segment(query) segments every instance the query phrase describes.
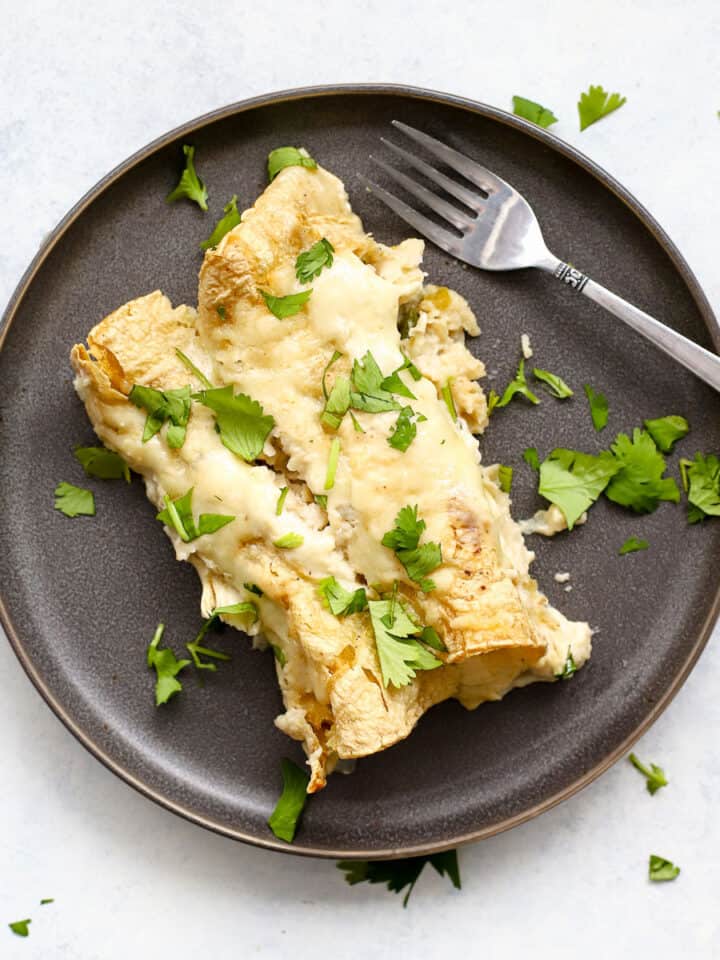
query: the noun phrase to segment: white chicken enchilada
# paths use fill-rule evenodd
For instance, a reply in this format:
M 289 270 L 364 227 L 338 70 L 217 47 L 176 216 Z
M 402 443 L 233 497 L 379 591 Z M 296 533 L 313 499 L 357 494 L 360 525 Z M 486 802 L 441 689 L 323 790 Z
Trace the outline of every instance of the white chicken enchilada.
M 526 548 L 494 466 L 482 466 L 476 438 L 489 424 L 485 396 L 477 382 L 485 370 L 465 347 L 465 336 L 480 333 L 473 312 L 460 294 L 425 282 L 420 239 L 386 247 L 364 232 L 339 179 L 296 150 L 251 209 L 205 256 L 200 273 L 198 308 L 173 305 L 158 291 L 125 304 L 97 325 L 72 351 L 75 385 L 99 438 L 141 476 L 177 553 L 195 567 L 202 582 L 202 615 L 216 615 L 273 648 L 284 708 L 276 725 L 304 746 L 310 770 L 308 793 L 321 789 L 338 761 L 371 755 L 407 737 L 427 708 L 454 697 L 470 709 L 535 680 L 551 680 L 582 665 L 590 655 L 590 626 L 568 620 L 550 605 L 527 570 L 534 556 Z

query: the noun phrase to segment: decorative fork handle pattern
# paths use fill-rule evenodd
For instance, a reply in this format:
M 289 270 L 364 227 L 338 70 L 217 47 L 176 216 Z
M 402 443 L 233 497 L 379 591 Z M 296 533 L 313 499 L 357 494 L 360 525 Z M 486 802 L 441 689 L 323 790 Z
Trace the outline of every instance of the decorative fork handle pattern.
M 553 273 L 555 277 L 576 291 L 580 292 L 619 318 L 697 376 L 716 390 L 720 391 L 720 357 L 659 322 L 651 316 L 605 288 L 575 268 L 561 261 L 551 264 L 541 266 Z

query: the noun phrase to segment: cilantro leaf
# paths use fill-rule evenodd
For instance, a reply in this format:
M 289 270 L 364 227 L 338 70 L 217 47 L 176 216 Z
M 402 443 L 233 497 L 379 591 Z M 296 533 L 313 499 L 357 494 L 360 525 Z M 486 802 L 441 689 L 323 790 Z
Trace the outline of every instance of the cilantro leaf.
M 649 768 L 640 761 L 634 753 L 631 753 L 628 759 L 633 766 L 646 777 L 646 787 L 649 793 L 653 795 L 661 788 L 668 785 L 668 781 L 662 768 L 652 763 Z
M 632 536 L 630 536 L 619 549 L 619 555 L 625 555 L 629 553 L 645 550 L 649 548 L 649 541 Z
M 334 437 L 330 446 L 324 489 L 329 490 L 333 488 L 335 481 L 341 446 L 339 437 Z
M 171 648 L 158 648 L 165 629 L 164 624 L 160 623 L 148 647 L 146 657 L 148 667 L 154 668 L 156 672 L 155 698 L 156 706 L 164 704 L 176 693 L 182 689 L 182 684 L 177 679 L 177 675 L 192 662 L 186 659 L 177 660 Z
M 289 843 L 293 841 L 301 815 L 307 801 L 307 788 L 310 778 L 308 773 L 289 760 L 284 759 L 280 762 L 283 782 L 283 790 L 274 810 L 267 822 L 275 836 Z
M 453 422 L 456 422 L 458 418 L 452 390 L 453 377 L 449 377 L 445 384 L 441 389 L 441 395 L 445 403 L 451 418 Z
M 661 418 L 644 421 L 644 426 L 654 441 L 659 450 L 665 453 L 670 453 L 675 443 L 688 434 L 690 428 L 688 422 L 684 417 L 676 415 L 671 415 Z
M 289 487 L 285 486 L 281 489 L 276 505 L 276 509 L 275 512 L 277 516 L 281 515 L 283 511 L 285 502 L 289 491 Z
M 626 101 L 626 97 L 621 97 L 619 93 L 608 94 L 601 85 L 595 86 L 591 85 L 588 91 L 581 93 L 578 105 L 578 110 L 580 121 L 580 131 L 584 130 L 589 126 L 621 107 Z
M 632 440 L 625 434 L 619 434 L 611 447 L 616 460 L 620 468 L 611 479 L 604 494 L 612 501 L 640 513 L 655 511 L 660 500 L 679 502 L 680 494 L 674 478 L 663 478 L 666 466 L 664 458 L 657 448 L 651 436 L 645 431 L 635 427 Z
M 415 414 L 411 407 L 407 406 L 402 408 L 387 440 L 388 444 L 395 449 L 405 453 L 417 434 L 417 426 L 413 419 Z
M 399 304 L 397 325 L 402 340 L 407 340 L 412 329 L 416 326 L 419 319 L 419 311 L 416 303 L 405 302 Z
M 442 639 L 434 628 L 429 626 L 424 626 L 421 632 L 419 638 L 422 643 L 440 652 L 447 652 L 447 648 Z
M 180 179 L 176 187 L 166 196 L 166 202 L 171 203 L 184 198 L 188 199 L 196 203 L 203 211 L 207 211 L 207 200 L 208 194 L 204 184 L 199 178 L 194 167 L 194 156 L 195 150 L 194 146 L 183 145 L 182 149 L 186 158 L 185 167 L 182 172 Z
M 558 399 L 568 398 L 574 395 L 574 391 L 570 388 L 562 378 L 546 370 L 534 367 L 533 372 L 534 377 L 544 383 L 548 388 L 550 393 Z
M 262 290 L 260 292 L 268 308 L 273 315 L 280 320 L 288 318 L 299 313 L 312 294 L 312 288 L 280 297 L 275 296 L 266 291 Z
M 525 371 L 525 358 L 520 359 L 516 375 L 514 379 L 506 388 L 500 400 L 494 403 L 494 407 L 501 408 L 507 406 L 516 395 L 524 396 L 529 402 L 535 405 L 541 403 L 536 395 L 532 393 L 528 386 Z
M 399 375 L 403 370 L 407 370 L 416 382 L 422 378 L 422 375 L 411 359 L 403 353 L 404 363 L 394 370 L 389 376 L 384 378 L 381 383 L 381 387 L 386 391 L 412 399 L 417 399 L 416 397 L 403 381 Z
M 708 515 L 715 516 L 720 516 L 720 460 L 714 455 L 710 454 L 706 456 L 698 452 L 693 461 L 685 459 L 680 461 L 681 474 L 683 478 L 683 484 L 687 491 L 689 507 L 688 516 L 688 521 L 692 523 L 704 520 Z
M 107 449 L 103 446 L 76 446 L 73 451 L 74 455 L 83 468 L 87 476 L 102 479 L 118 479 L 123 478 L 130 484 L 130 474 L 129 467 L 121 457 L 116 453 Z
M 558 679 L 566 680 L 572 677 L 578 670 L 572 651 L 571 647 L 568 647 L 567 655 L 561 672 L 555 674 L 555 678 Z
M 406 505 L 400 510 L 395 519 L 395 527 L 383 536 L 381 544 L 395 551 L 402 549 L 413 549 L 418 546 L 420 538 L 426 527 L 425 521 L 418 518 L 418 506 Z
M 283 535 L 274 541 L 273 542 L 274 546 L 281 549 L 294 549 L 303 545 L 304 541 L 304 536 L 294 532 L 290 532 Z
M 212 389 L 213 385 L 208 379 L 190 359 L 185 353 L 178 348 L 175 348 L 175 353 L 177 357 L 183 364 L 198 380 L 205 388 Z
M 540 467 L 540 463 L 537 448 L 533 447 L 524 449 L 523 456 L 524 461 L 533 469 L 539 471 Z
M 172 390 L 160 391 L 153 388 L 135 384 L 131 390 L 128 398 L 134 405 L 148 411 L 142 438 L 144 444 L 158 433 L 165 422 L 169 421 L 166 436 L 168 445 L 174 449 L 181 448 L 185 440 L 186 430 L 191 408 L 190 386 Z
M 313 170 L 317 168 L 317 163 L 307 152 L 304 148 L 299 148 L 289 146 L 274 149 L 268 156 L 268 175 L 269 181 L 273 180 L 281 170 L 289 166 L 300 166 Z
M 424 520 L 418 519 L 417 506 L 407 505 L 400 510 L 395 519 L 395 527 L 384 535 L 381 542 L 385 546 L 393 550 L 410 578 L 419 584 L 423 592 L 429 592 L 435 588 L 435 583 L 425 577 L 442 563 L 441 544 L 431 542 L 419 546 L 419 539 L 426 526 Z
M 325 238 L 323 238 L 306 251 L 298 255 L 295 265 L 295 271 L 298 282 L 307 283 L 319 275 L 324 268 L 332 267 L 334 250 L 333 245 Z
M 650 855 L 649 860 L 649 880 L 655 882 L 672 881 L 680 874 L 680 868 L 676 866 L 670 861 L 662 857 L 655 855 Z
M 442 666 L 442 662 L 430 653 L 414 636 L 421 634 L 421 628 L 409 615 L 402 602 L 391 600 L 367 601 L 385 688 L 391 685 L 399 688 L 408 684 L 413 680 L 418 670 L 430 670 Z
M 274 417 L 264 414 L 261 404 L 244 394 L 233 395 L 232 385 L 202 391 L 194 397 L 216 413 L 216 423 L 222 443 L 234 453 L 250 463 L 261 454 L 266 440 L 275 424 Z
M 59 482 L 54 491 L 54 508 L 69 518 L 80 516 L 95 516 L 96 511 L 93 492 L 65 482 Z
M 320 580 L 318 590 L 326 605 L 335 616 L 343 616 L 363 611 L 367 606 L 367 599 L 366 592 L 363 588 L 359 588 L 354 591 L 345 590 L 333 576 Z
M 606 396 L 600 392 L 596 393 L 589 384 L 584 384 L 584 390 L 589 402 L 592 421 L 596 431 L 599 432 L 607 425 L 609 412 L 608 407 L 608 402 Z
M 168 495 L 164 496 L 165 509 L 156 515 L 156 519 L 175 531 L 183 542 L 190 542 L 201 536 L 213 533 L 233 521 L 235 517 L 230 515 L 210 514 L 200 514 L 196 525 L 192 513 L 192 504 L 193 488 L 191 487 L 185 494 L 173 501 Z
M 320 420 L 323 424 L 334 430 L 338 429 L 345 414 L 349 409 L 351 400 L 350 383 L 349 378 L 339 375 L 335 380 L 332 388 L 326 399 L 325 406 Z
M 441 877 L 447 876 L 455 889 L 462 889 L 456 850 L 451 850 L 438 854 L 385 861 L 341 861 L 337 863 L 337 868 L 344 872 L 346 882 L 350 885 L 366 882 L 373 884 L 386 884 L 389 891 L 399 893 L 408 888 L 403 901 L 403 907 L 407 907 L 408 900 L 421 873 L 426 864 L 430 864 Z
M 228 233 L 241 222 L 241 216 L 237 207 L 237 195 L 233 195 L 230 201 L 223 207 L 223 215 L 216 224 L 208 239 L 200 244 L 201 249 L 206 250 L 216 247 L 227 233 Z
M 570 531 L 581 515 L 595 502 L 619 468 L 619 464 L 609 452 L 603 452 L 597 456 L 557 447 L 540 465 L 539 490 L 540 494 L 552 503 L 556 504 L 565 517 Z
M 498 470 L 498 484 L 501 490 L 507 494 L 511 492 L 512 481 L 513 477 L 513 467 L 500 464 Z
M 354 409 L 373 413 L 377 413 L 401 409 L 400 405 L 393 397 L 391 393 L 382 386 L 384 379 L 380 368 L 369 350 L 362 359 L 353 361 L 351 380 L 354 389 L 351 393 L 351 405 Z
M 544 107 L 533 101 L 517 95 L 512 97 L 513 107 L 513 113 L 542 127 L 546 128 L 557 122 L 558 119 L 549 108 Z
M 29 918 L 9 923 L 8 925 L 12 932 L 21 937 L 27 937 L 29 934 L 29 924 L 33 921 Z

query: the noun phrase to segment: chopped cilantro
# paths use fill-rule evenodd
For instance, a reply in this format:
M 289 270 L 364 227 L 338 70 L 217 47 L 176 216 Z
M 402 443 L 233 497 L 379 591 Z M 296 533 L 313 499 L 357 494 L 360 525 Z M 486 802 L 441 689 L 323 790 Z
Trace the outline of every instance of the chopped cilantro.
M 511 488 L 513 476 L 513 467 L 500 464 L 498 467 L 498 483 L 502 491 L 508 494 L 511 492 Z
M 418 670 L 431 670 L 443 665 L 442 662 L 433 655 L 416 638 L 423 630 L 410 616 L 403 603 L 392 600 L 367 601 L 374 633 L 383 682 L 387 688 L 390 684 L 398 688 L 409 684 L 414 678 Z
M 540 402 L 537 396 L 532 392 L 528 386 L 525 371 L 525 358 L 520 359 L 515 378 L 506 388 L 500 400 L 494 402 L 493 407 L 501 408 L 507 406 L 516 395 L 524 396 L 531 404 L 539 404 Z
M 605 395 L 599 392 L 596 393 L 589 384 L 584 384 L 584 390 L 588 399 L 593 424 L 596 431 L 599 432 L 607 425 L 609 412 L 607 399 Z
M 555 678 L 565 680 L 571 678 L 577 671 L 577 666 L 573 656 L 571 647 L 568 647 L 567 655 L 561 672 L 555 674 Z
M 661 788 L 668 785 L 668 781 L 662 768 L 652 763 L 649 768 L 640 761 L 634 753 L 631 753 L 628 759 L 633 766 L 646 777 L 646 787 L 649 793 L 653 795 Z
M 391 393 L 382 386 L 384 379 L 380 368 L 369 350 L 362 359 L 353 361 L 352 376 L 351 406 L 355 409 L 371 413 L 377 413 L 401 409 L 400 405 L 394 398 Z
M 337 376 L 326 400 L 324 409 L 320 419 L 323 424 L 334 430 L 338 429 L 342 420 L 350 405 L 350 382 L 348 378 L 343 376 Z
M 286 655 L 284 651 L 279 645 L 275 644 L 270 644 L 274 656 L 277 662 L 283 667 L 287 664 L 287 659 Z
M 95 516 L 95 500 L 92 492 L 66 482 L 59 482 L 54 491 L 54 508 L 69 518 L 80 516 Z
M 327 510 L 328 499 L 327 495 L 321 494 L 315 494 L 314 498 L 316 502 L 322 509 Z
M 559 508 L 565 517 L 570 531 L 579 518 L 598 498 L 619 468 L 619 464 L 611 454 L 605 451 L 596 456 L 557 447 L 540 465 L 539 490 L 540 494 Z
M 317 168 L 317 163 L 307 152 L 304 148 L 299 148 L 289 146 L 274 149 L 268 156 L 268 175 L 269 181 L 273 180 L 281 170 L 289 166 L 300 166 L 313 170 Z
M 457 412 L 452 391 L 452 387 L 453 377 L 449 377 L 445 384 L 441 389 L 441 395 L 445 403 L 451 418 L 455 423 L 458 419 Z
M 29 924 L 33 921 L 29 918 L 9 923 L 8 925 L 12 932 L 21 937 L 27 937 L 29 934 Z
M 491 389 L 488 394 L 487 399 L 487 413 L 488 417 L 492 414 L 493 410 L 497 407 L 500 401 L 500 397 L 494 389 Z
M 231 660 L 231 655 L 209 648 L 200 644 L 197 637 L 194 641 L 186 644 L 186 646 L 191 655 L 195 668 L 199 670 L 207 670 L 213 672 L 217 669 L 216 664 L 212 660 L 227 661 Z M 200 656 L 210 657 L 211 661 L 203 661 Z
M 237 195 L 233 195 L 230 201 L 224 206 L 223 215 L 217 223 L 207 240 L 200 244 L 201 249 L 206 250 L 216 247 L 227 233 L 228 233 L 241 222 L 241 217 L 237 207 Z
M 581 93 L 578 105 L 578 110 L 580 121 L 580 131 L 584 130 L 589 126 L 606 116 L 620 107 L 626 102 L 626 98 L 617 93 L 608 94 L 601 85 L 595 86 L 590 85 L 588 92 Z
M 434 628 L 426 625 L 422 630 L 419 638 L 422 643 L 440 652 L 447 652 L 447 648 L 442 639 Z
M 684 417 L 676 415 L 671 415 L 661 418 L 644 421 L 644 426 L 654 441 L 659 450 L 664 453 L 670 453 L 675 443 L 688 434 L 690 428 L 688 422 Z
M 176 693 L 182 689 L 182 684 L 177 679 L 177 675 L 192 662 L 186 659 L 177 660 L 173 652 L 170 648 L 159 649 L 159 645 L 165 629 L 164 624 L 160 623 L 148 647 L 146 657 L 148 667 L 154 668 L 156 672 L 155 699 L 156 707 L 164 704 Z
M 704 520 L 708 516 L 720 516 L 720 460 L 717 456 L 710 454 L 706 456 L 698 452 L 693 460 L 683 459 L 680 462 L 681 475 L 683 479 L 683 485 L 687 492 L 689 508 L 688 513 L 688 522 L 693 523 Z
M 194 146 L 183 145 L 182 149 L 186 159 L 184 168 L 177 185 L 166 197 L 166 202 L 171 203 L 184 198 L 195 202 L 203 211 L 207 211 L 207 201 L 208 195 L 206 187 L 197 175 L 194 165 L 194 156 L 195 150 Z
M 72 452 L 83 468 L 87 476 L 105 480 L 123 478 L 130 484 L 130 473 L 128 465 L 118 454 L 101 446 L 90 446 L 86 447 L 76 446 Z
M 177 357 L 183 364 L 198 380 L 205 388 L 212 389 L 213 385 L 208 379 L 190 359 L 185 353 L 176 347 L 175 352 Z
M 412 419 L 415 415 L 413 410 L 409 405 L 401 409 L 397 419 L 387 440 L 388 444 L 395 449 L 405 453 L 417 434 L 417 429 L 416 422 Z
M 665 858 L 655 855 L 650 855 L 649 860 L 649 880 L 655 882 L 672 881 L 680 874 L 680 868 Z
M 304 541 L 304 537 L 301 535 L 294 532 L 290 532 L 283 535 L 274 541 L 273 542 L 274 546 L 281 549 L 294 549 L 303 545 Z
M 360 433 L 364 433 L 366 432 L 361 425 L 355 415 L 351 410 L 350 415 L 353 425 L 355 432 Z
M 169 421 L 166 434 L 167 444 L 174 449 L 181 448 L 185 440 L 187 424 L 190 415 L 191 397 L 189 386 L 172 390 L 160 391 L 153 388 L 135 384 L 131 390 L 128 398 L 134 405 L 147 411 L 147 415 L 142 438 L 144 444 L 158 433 L 165 422 Z
M 542 127 L 546 128 L 557 122 L 557 118 L 550 109 L 542 106 L 538 103 L 517 95 L 512 97 L 513 107 L 513 113 Z
M 550 393 L 558 399 L 568 398 L 573 396 L 574 392 L 562 378 L 546 370 L 534 367 L 533 372 L 534 377 L 544 383 L 548 388 Z
M 175 531 L 183 542 L 190 542 L 201 536 L 213 533 L 234 520 L 235 516 L 208 513 L 200 514 L 196 525 L 192 513 L 192 505 L 193 487 L 174 501 L 167 494 L 164 498 L 165 509 L 157 514 L 156 519 Z
M 418 583 L 424 592 L 428 592 L 435 588 L 434 581 L 426 579 L 426 575 L 436 569 L 442 562 L 441 545 L 434 542 L 419 545 L 419 540 L 426 526 L 425 521 L 418 518 L 417 506 L 405 505 L 396 515 L 394 528 L 382 537 L 382 545 L 392 549 L 412 580 Z
M 307 788 L 310 777 L 306 771 L 287 759 L 282 759 L 281 764 L 281 770 L 283 782 L 283 790 L 268 823 L 275 836 L 289 843 L 293 841 L 298 825 L 299 820 L 307 800 Z
M 318 592 L 323 599 L 326 605 L 335 616 L 343 616 L 362 611 L 367 608 L 367 599 L 366 592 L 363 588 L 359 588 L 354 591 L 345 590 L 333 576 L 320 580 L 318 587 Z
M 653 512 L 657 507 L 660 500 L 679 502 L 680 494 L 674 478 L 663 478 L 666 466 L 664 458 L 657 448 L 651 436 L 645 431 L 635 427 L 632 440 L 625 434 L 619 434 L 611 447 L 619 468 L 610 481 L 605 491 L 606 496 L 612 501 L 638 512 Z
M 306 251 L 298 255 L 295 266 L 296 277 L 300 283 L 307 283 L 319 275 L 324 268 L 332 267 L 334 250 L 333 245 L 325 238 L 323 238 Z
M 270 312 L 277 318 L 282 320 L 298 314 L 309 299 L 312 293 L 312 288 L 280 297 L 275 296 L 266 291 L 261 290 L 260 292 Z
M 278 517 L 282 514 L 285 502 L 290 488 L 286 486 L 281 489 L 276 505 L 276 509 L 275 512 Z
M 537 448 L 533 447 L 524 449 L 523 456 L 524 461 L 535 470 L 539 471 L 540 467 L 540 463 Z
M 407 907 L 408 900 L 425 865 L 429 863 L 441 877 L 447 876 L 455 889 L 462 889 L 456 850 L 451 850 L 439 854 L 383 861 L 341 861 L 337 863 L 337 868 L 344 872 L 346 882 L 351 885 L 366 882 L 373 884 L 386 884 L 389 891 L 400 894 L 407 886 L 407 891 L 403 900 L 403 907 Z
M 386 391 L 412 399 L 417 399 L 401 378 L 400 374 L 403 370 L 407 370 L 416 382 L 421 379 L 422 376 L 412 360 L 403 353 L 404 363 L 397 368 L 387 377 L 382 380 L 381 387 Z
M 249 462 L 254 460 L 261 454 L 266 440 L 275 424 L 274 417 L 264 414 L 261 404 L 244 394 L 233 395 L 232 385 L 202 391 L 193 397 L 215 412 L 217 425 L 222 443 L 234 453 Z
M 334 437 L 331 443 L 328 458 L 328 462 L 324 487 L 325 490 L 329 490 L 334 487 L 340 451 L 341 446 L 339 437 Z
M 45 905 L 49 904 L 54 903 L 54 898 L 44 898 L 40 900 L 40 905 Z
M 236 603 L 214 608 L 209 616 L 204 622 L 200 630 L 194 640 L 186 645 L 191 655 L 196 668 L 215 672 L 217 667 L 214 663 L 201 660 L 201 656 L 209 657 L 214 660 L 227 661 L 231 659 L 229 655 L 202 645 L 205 636 L 211 627 L 222 614 L 238 616 L 248 615 L 252 618 L 251 623 L 257 619 L 257 609 L 253 601 L 242 601 Z M 245 585 L 247 589 L 253 585 Z
M 226 321 L 227 317 L 226 309 L 224 305 L 217 305 L 215 309 L 218 315 L 224 323 Z
M 645 550 L 649 548 L 649 541 L 632 536 L 630 536 L 619 549 L 619 555 L 625 555 L 634 552 Z

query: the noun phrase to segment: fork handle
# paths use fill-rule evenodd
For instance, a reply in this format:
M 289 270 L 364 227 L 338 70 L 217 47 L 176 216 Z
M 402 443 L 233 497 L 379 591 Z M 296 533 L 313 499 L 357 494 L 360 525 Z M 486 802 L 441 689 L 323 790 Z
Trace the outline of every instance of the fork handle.
M 720 392 L 720 357 L 678 333 L 607 289 L 573 267 L 561 261 L 542 263 L 542 268 L 552 272 L 556 278 L 577 292 L 582 293 L 623 321 L 716 390 Z

